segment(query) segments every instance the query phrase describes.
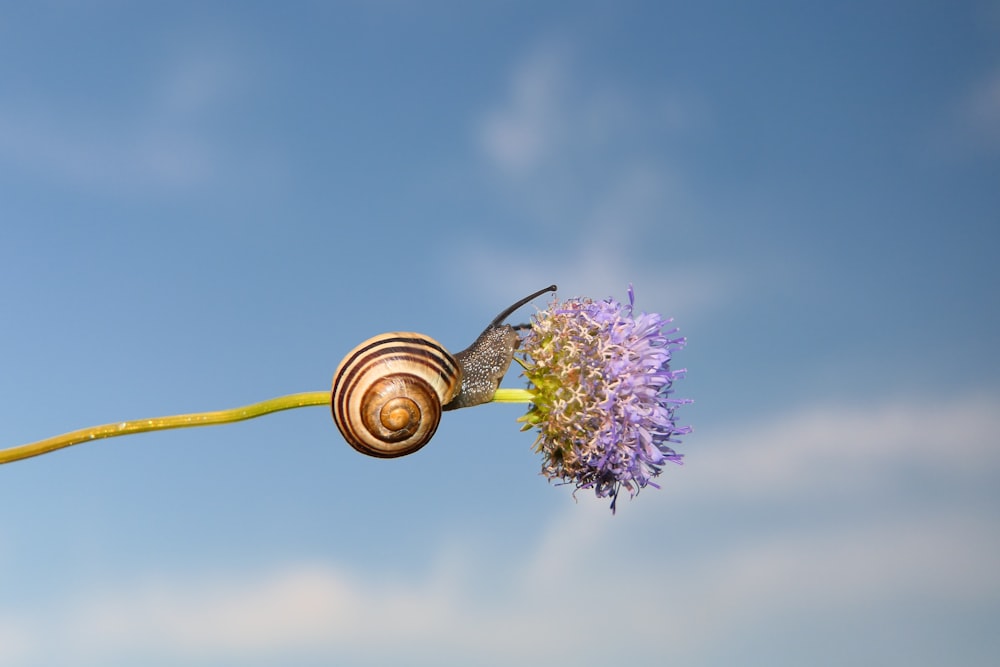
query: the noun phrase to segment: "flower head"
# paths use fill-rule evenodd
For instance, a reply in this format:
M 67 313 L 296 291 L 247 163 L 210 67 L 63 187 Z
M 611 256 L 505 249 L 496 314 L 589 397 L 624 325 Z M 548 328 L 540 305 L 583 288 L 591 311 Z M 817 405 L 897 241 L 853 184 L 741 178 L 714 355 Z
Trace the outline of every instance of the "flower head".
M 691 432 L 690 427 L 678 427 L 674 421 L 674 409 L 690 400 L 670 398 L 672 381 L 684 375 L 685 370 L 670 370 L 671 353 L 684 345 L 686 339 L 671 337 L 678 329 L 663 330 L 671 321 L 656 314 L 634 313 L 634 294 L 630 285 L 627 306 L 612 299 L 597 302 L 584 298 L 552 303 L 549 308 L 536 314 L 521 347 L 520 360 L 534 397 L 531 409 L 519 420 L 539 430 L 534 449 L 543 455 L 542 474 L 551 480 L 575 484 L 577 489 L 593 489 L 598 497 L 611 497 L 613 512 L 619 491 L 624 487 L 633 496 L 645 485 L 658 486 L 650 480 L 659 475 L 665 462 L 681 463 L 682 458 L 667 443 L 679 443 L 677 436 Z

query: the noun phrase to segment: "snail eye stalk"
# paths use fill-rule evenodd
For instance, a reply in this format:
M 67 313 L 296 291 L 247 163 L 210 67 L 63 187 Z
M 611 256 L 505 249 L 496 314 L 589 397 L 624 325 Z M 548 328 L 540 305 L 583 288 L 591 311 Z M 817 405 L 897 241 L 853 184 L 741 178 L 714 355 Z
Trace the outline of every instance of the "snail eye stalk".
M 401 457 L 423 448 L 435 433 L 443 411 L 493 402 L 529 404 L 528 412 L 519 418 L 523 430 L 536 429 L 535 451 L 542 455 L 542 474 L 551 481 L 593 491 L 599 498 L 610 498 L 613 512 L 621 489 L 634 496 L 661 474 L 665 463 L 682 463 L 682 457 L 673 448 L 692 428 L 676 424 L 675 411 L 691 400 L 674 398 L 672 385 L 686 370 L 671 368 L 672 356 L 687 342 L 658 314 L 635 313 L 633 289 L 629 287 L 627 305 L 610 298 L 600 302 L 579 298 L 557 301 L 533 316 L 529 325 L 511 326 L 504 320 L 532 299 L 555 289 L 554 285 L 523 298 L 499 314 L 469 348 L 453 355 L 434 339 L 414 332 L 391 332 L 367 340 L 348 353 L 335 372 L 331 390 L 287 395 L 238 408 L 114 423 L 84 429 L 0 451 L 0 464 L 21 460 L 93 440 L 152 431 L 237 422 L 288 409 L 323 405 L 331 408 L 334 421 L 347 442 L 359 452 L 381 458 Z M 512 361 L 517 361 L 529 385 L 522 389 L 498 387 Z
M 365 454 L 385 458 L 401 456 L 417 451 L 434 435 L 443 410 L 489 403 L 512 359 L 520 337 L 503 320 L 532 299 L 556 288 L 552 285 L 520 300 L 502 312 L 466 351 L 453 355 L 433 339 L 422 334 L 397 332 L 374 337 L 351 351 L 336 370 L 332 390 L 291 394 L 236 408 L 117 422 L 81 429 L 35 442 L 0 450 L 0 464 L 26 459 L 90 441 L 154 431 L 238 422 L 285 410 L 311 406 L 330 406 L 337 426 L 351 446 Z

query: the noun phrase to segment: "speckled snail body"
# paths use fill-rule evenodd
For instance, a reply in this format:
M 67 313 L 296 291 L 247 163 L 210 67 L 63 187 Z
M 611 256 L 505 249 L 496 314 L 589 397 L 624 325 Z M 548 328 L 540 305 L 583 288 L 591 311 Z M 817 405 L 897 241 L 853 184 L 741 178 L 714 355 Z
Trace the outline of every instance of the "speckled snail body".
M 334 374 L 331 397 L 331 408 L 335 424 L 349 444 L 361 453 L 382 458 L 400 457 L 415 452 L 426 444 L 436 432 L 443 411 L 490 402 L 510 364 L 520 339 L 515 328 L 503 322 L 509 315 L 532 299 L 557 288 L 552 285 L 517 302 L 498 315 L 468 349 L 452 354 L 432 338 L 419 333 L 395 332 L 381 334 L 361 343 L 344 357 Z

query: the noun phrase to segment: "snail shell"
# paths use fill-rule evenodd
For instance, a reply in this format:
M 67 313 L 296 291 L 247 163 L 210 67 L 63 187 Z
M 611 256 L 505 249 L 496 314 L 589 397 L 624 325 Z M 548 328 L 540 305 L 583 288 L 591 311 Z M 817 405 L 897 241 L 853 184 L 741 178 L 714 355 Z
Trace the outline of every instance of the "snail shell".
M 423 447 L 435 433 L 441 417 L 442 406 L 452 401 L 461 388 L 462 374 L 458 362 L 440 343 L 423 334 L 407 332 L 393 332 L 380 335 L 361 343 L 344 358 L 334 375 L 332 390 L 332 410 L 335 423 L 348 443 L 358 451 L 376 457 L 389 458 L 407 455 Z
M 509 315 L 532 299 L 557 287 L 552 285 L 518 301 L 497 316 L 470 347 L 453 355 L 434 339 L 422 334 L 409 332 L 393 332 L 379 335 L 360 344 L 345 357 L 334 374 L 331 398 L 333 418 L 339 430 L 350 445 L 361 453 L 380 458 L 393 458 L 413 453 L 425 445 L 437 430 L 442 411 L 477 405 L 490 402 L 509 366 L 520 339 L 515 327 L 502 323 Z

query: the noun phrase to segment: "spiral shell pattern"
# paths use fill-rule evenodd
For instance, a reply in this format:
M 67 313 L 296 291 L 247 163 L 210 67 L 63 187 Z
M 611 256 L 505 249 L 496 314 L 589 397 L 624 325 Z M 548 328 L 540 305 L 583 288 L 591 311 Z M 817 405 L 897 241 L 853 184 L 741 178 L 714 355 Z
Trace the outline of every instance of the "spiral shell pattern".
M 440 343 L 423 334 L 408 332 L 391 332 L 374 337 L 360 344 L 345 357 L 334 374 L 332 389 L 332 410 L 334 421 L 347 442 L 358 451 L 371 456 L 383 458 L 399 457 L 415 452 L 426 444 L 434 434 L 440 421 L 442 406 L 452 400 L 461 388 L 462 372 L 456 360 Z

